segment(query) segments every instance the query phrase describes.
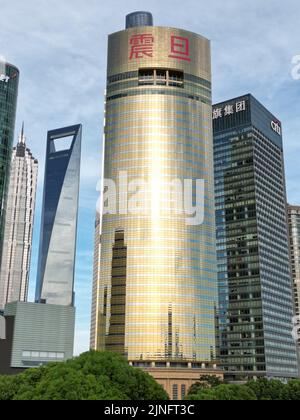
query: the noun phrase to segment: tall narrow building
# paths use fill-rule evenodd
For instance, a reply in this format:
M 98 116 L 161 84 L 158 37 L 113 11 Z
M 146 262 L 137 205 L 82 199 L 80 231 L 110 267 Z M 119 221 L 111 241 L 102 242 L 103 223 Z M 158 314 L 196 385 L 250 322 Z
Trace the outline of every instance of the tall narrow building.
M 23 302 L 8 303 L 5 307 L 4 314 L 6 337 L 0 340 L 0 374 L 11 375 L 29 368 L 39 367 L 54 362 L 63 362 L 73 357 L 75 322 L 74 289 L 74 280 L 76 245 L 80 170 L 82 125 L 76 125 L 48 132 L 45 171 L 40 244 L 39 260 L 35 303 Z
M 13 150 L 9 183 L 5 225 L 4 234 L 4 243 L 0 273 L 0 311 L 4 311 L 5 305 L 11 302 L 21 301 L 23 302 L 27 300 L 28 288 L 32 242 L 32 237 L 36 195 L 38 168 L 38 162 L 33 156 L 30 150 L 26 147 L 26 141 L 23 128 L 17 145 Z
M 13 147 L 17 102 L 19 78 L 19 70 L 14 66 L 0 60 L 0 262 L 2 251 L 6 208 L 7 204 L 7 196 L 9 176 L 11 159 Z
M 100 280 L 100 257 L 101 243 L 100 239 L 101 223 L 101 219 L 99 209 L 97 209 L 96 216 L 95 224 L 94 245 L 93 271 L 93 280 L 92 303 L 92 314 L 91 321 L 90 342 L 90 346 L 92 349 L 96 349 L 96 325 L 97 319 L 96 315 L 98 306 L 99 298 L 98 287 Z M 105 339 L 105 337 L 102 338 Z
M 36 294 L 36 302 L 64 306 L 72 306 L 74 302 L 74 281 L 77 227 L 79 191 L 80 173 L 82 125 L 76 125 L 48 132 L 46 158 L 42 215 Z
M 293 303 L 291 271 L 289 261 L 289 251 L 282 130 L 280 121 L 273 115 L 250 94 L 215 105 L 213 109 L 217 239 L 219 289 L 220 351 L 221 362 L 227 373 L 228 379 L 242 379 L 263 376 L 271 378 L 292 378 L 298 376 L 296 349 L 292 334 Z
M 290 243 L 291 265 L 293 279 L 294 295 L 294 303 L 295 319 L 294 326 L 297 327 L 298 325 L 298 331 L 295 327 L 295 337 L 297 340 L 298 353 L 299 361 L 300 363 L 300 206 L 288 205 L 288 219 L 289 225 Z
M 133 366 L 150 367 L 203 367 L 214 362 L 216 349 L 215 328 L 215 312 L 217 298 L 212 129 L 211 106 L 211 67 L 210 42 L 202 36 L 180 29 L 152 26 L 152 17 L 150 13 L 139 12 L 127 17 L 127 28 L 109 36 L 104 157 L 104 179 L 113 181 L 116 186 L 118 209 L 107 211 L 105 196 L 112 184 L 104 185 L 104 207 L 101 218 L 99 237 L 96 242 L 95 274 L 100 266 L 100 272 L 95 277 L 92 320 L 91 347 L 100 350 L 108 349 L 123 354 Z M 165 190 L 175 181 L 205 181 L 202 199 L 204 220 L 192 221 L 193 212 L 178 212 L 181 203 L 169 200 Z M 138 189 L 138 181 L 143 184 L 141 206 L 135 207 L 131 200 Z M 173 395 L 178 397 L 178 385 L 174 383 Z M 182 384 L 182 396 L 186 386 Z M 194 204 L 195 195 L 190 198 Z M 198 370 L 195 377 L 200 378 Z

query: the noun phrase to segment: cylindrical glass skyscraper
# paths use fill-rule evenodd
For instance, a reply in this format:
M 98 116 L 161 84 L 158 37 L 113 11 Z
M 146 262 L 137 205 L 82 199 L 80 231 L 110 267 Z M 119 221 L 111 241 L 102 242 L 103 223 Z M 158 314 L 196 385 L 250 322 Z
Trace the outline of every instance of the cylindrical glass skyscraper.
M 19 70 L 14 66 L 0 60 L 0 259 L 2 251 L 5 212 L 7 197 L 7 191 L 9 178 L 10 164 L 13 145 L 17 101 L 19 77 Z
M 134 364 L 148 362 L 162 363 L 171 362 L 211 362 L 215 356 L 215 314 L 217 296 L 214 201 L 210 42 L 201 36 L 180 29 L 148 26 L 137 26 L 109 35 L 104 158 L 104 207 L 108 190 L 116 193 L 116 208 L 102 211 L 99 244 L 96 248 L 99 258 L 95 258 L 95 264 L 100 266 L 100 274 L 95 266 L 95 280 L 93 302 L 91 348 L 121 352 Z M 195 184 L 198 179 L 204 186 L 204 192 L 199 199 L 204 212 L 204 218 L 195 222 L 186 212 L 178 212 L 180 200 L 166 192 L 171 185 L 184 184 L 184 179 Z M 195 189 L 190 204 L 196 202 Z M 139 207 L 137 196 L 145 207 Z

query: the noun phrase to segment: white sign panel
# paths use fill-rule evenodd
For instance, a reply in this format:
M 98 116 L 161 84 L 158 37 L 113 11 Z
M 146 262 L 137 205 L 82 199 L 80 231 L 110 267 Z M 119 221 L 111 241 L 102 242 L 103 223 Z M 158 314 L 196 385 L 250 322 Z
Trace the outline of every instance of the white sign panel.
M 10 77 L 5 75 L 6 74 L 0 74 L 0 82 L 8 83 L 8 82 L 10 79 Z

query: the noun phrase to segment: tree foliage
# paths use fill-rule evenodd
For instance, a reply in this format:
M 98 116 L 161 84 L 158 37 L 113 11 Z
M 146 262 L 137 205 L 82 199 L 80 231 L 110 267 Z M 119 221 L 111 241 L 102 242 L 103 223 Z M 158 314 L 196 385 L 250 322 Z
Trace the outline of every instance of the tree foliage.
M 186 398 L 188 400 L 300 400 L 300 380 L 292 380 L 285 384 L 277 380 L 270 380 L 262 378 L 256 381 L 250 381 L 244 385 L 235 385 L 225 384 L 208 386 L 208 384 L 199 383 L 194 385 L 190 390 Z
M 118 354 L 106 352 L 97 352 L 91 351 L 64 363 L 54 363 L 40 368 L 28 370 L 21 374 L 13 377 L 0 376 L 0 400 L 167 400 L 168 396 L 161 386 L 149 375 L 141 370 L 129 366 L 126 360 Z
M 210 388 L 199 389 L 198 394 L 189 394 L 187 398 L 189 400 L 219 400 L 217 401 L 226 400 L 257 400 L 255 393 L 249 388 L 247 386 L 231 385 L 222 384 L 215 387 Z
M 281 400 L 283 395 L 283 392 L 286 386 L 281 382 L 277 380 L 270 380 L 263 378 L 256 381 L 252 381 L 248 382 L 248 385 L 253 391 L 256 395 L 258 400 Z
M 207 375 L 203 375 L 199 380 L 199 381 L 192 385 L 189 391 L 189 394 L 192 395 L 197 394 L 199 390 L 200 391 L 205 389 L 209 389 L 220 385 L 224 383 L 223 382 L 219 377 L 215 376 Z

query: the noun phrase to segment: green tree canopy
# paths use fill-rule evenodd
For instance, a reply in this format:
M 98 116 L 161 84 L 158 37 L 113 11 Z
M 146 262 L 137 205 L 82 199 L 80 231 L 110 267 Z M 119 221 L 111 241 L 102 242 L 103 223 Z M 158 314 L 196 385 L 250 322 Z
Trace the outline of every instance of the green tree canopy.
M 278 380 L 269 380 L 265 378 L 262 378 L 255 381 L 253 380 L 244 385 L 235 385 L 225 384 L 214 386 L 215 385 L 208 386 L 207 382 L 206 383 L 197 383 L 191 388 L 187 397 L 185 398 L 188 400 L 300 400 L 300 380 L 292 380 L 285 384 Z
M 252 389 L 256 396 L 258 400 L 282 400 L 284 390 L 286 386 L 278 380 L 269 380 L 265 378 L 262 378 L 255 381 L 248 382 L 247 386 Z
M 227 385 L 223 384 L 215 387 L 209 388 L 199 389 L 196 394 L 190 394 L 187 396 L 187 400 L 217 400 L 221 401 L 228 400 L 257 400 L 255 393 L 248 387 L 244 385 L 243 386 L 235 385 Z
M 149 375 L 141 370 L 129 366 L 126 360 L 118 354 L 106 352 L 97 352 L 91 351 L 64 363 L 50 364 L 44 367 L 28 370 L 21 374 L 13 377 L 0 377 L 0 400 L 167 400 L 168 396 L 161 386 Z
M 300 381 L 298 380 L 293 380 L 289 381 L 287 385 L 286 385 L 282 394 L 282 399 L 285 400 L 300 400 Z
M 199 381 L 192 385 L 188 393 L 189 395 L 193 395 L 204 389 L 209 389 L 220 385 L 224 383 L 223 382 L 219 377 L 215 376 L 207 375 L 203 375 L 199 380 Z

